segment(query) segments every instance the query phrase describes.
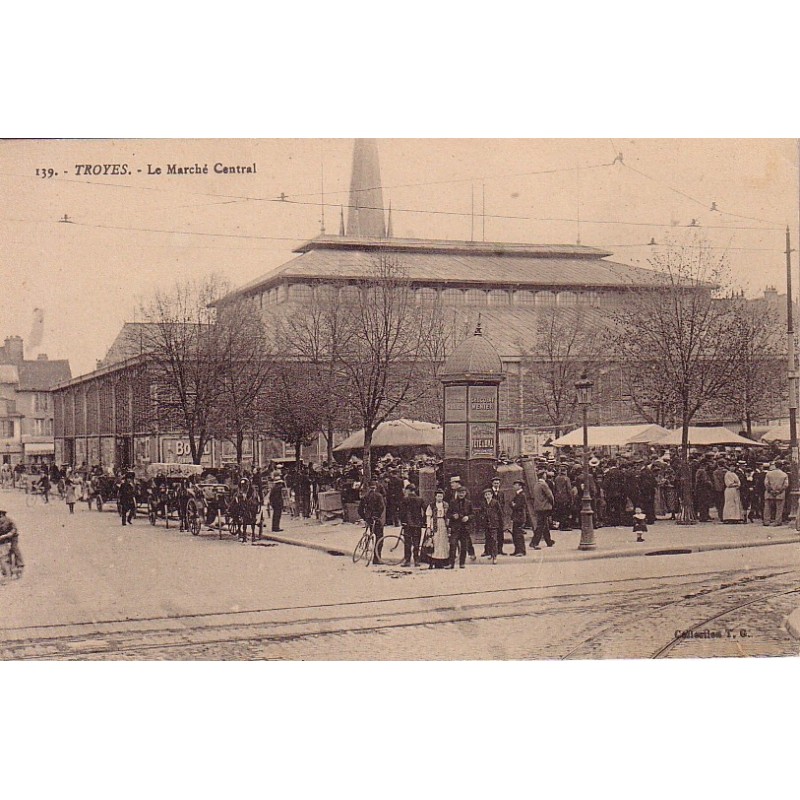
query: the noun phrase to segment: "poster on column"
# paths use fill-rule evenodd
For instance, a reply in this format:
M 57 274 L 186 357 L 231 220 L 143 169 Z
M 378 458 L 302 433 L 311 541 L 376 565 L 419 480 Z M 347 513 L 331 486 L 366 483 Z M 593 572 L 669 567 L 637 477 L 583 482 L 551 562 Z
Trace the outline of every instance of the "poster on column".
M 496 421 L 498 418 L 498 410 L 497 401 L 498 389 L 494 386 L 471 386 L 469 389 L 469 417 L 470 421 Z
M 496 454 L 496 425 L 493 423 L 472 423 L 470 426 L 470 458 L 494 458 Z

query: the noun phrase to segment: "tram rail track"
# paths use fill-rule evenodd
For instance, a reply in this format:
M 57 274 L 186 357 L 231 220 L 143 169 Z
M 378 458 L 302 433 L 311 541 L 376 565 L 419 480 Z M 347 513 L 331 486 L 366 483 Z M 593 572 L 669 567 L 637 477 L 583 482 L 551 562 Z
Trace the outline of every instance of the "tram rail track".
M 577 654 L 610 631 L 644 621 L 647 617 L 698 599 L 705 599 L 717 593 L 743 589 L 754 583 L 796 574 L 796 569 L 748 575 L 737 581 L 724 580 L 725 573 L 717 571 L 688 576 L 698 585 L 717 579 L 721 585 L 700 589 L 680 598 L 665 600 L 669 586 L 631 586 L 645 581 L 640 578 L 506 588 L 408 596 L 202 614 L 171 615 L 44 626 L 7 628 L 0 632 L 0 659 L 41 660 L 146 655 L 161 651 L 166 653 L 195 648 L 269 644 L 347 633 L 366 633 L 407 628 L 446 625 L 462 622 L 520 618 L 540 612 L 542 602 L 565 601 L 564 609 L 573 610 L 582 603 L 626 593 L 639 595 L 635 602 L 646 604 L 641 613 L 604 627 L 572 648 L 563 658 L 581 657 Z M 391 603 L 405 604 L 425 602 L 450 603 L 444 606 L 391 609 Z M 346 613 L 279 618 L 281 614 L 296 614 L 306 611 L 335 611 L 347 609 Z M 566 592 L 562 590 L 595 585 L 598 592 Z M 749 600 L 736 606 L 744 607 L 758 600 Z M 495 600 L 502 597 L 501 602 L 487 603 L 487 597 Z M 664 579 L 686 577 L 672 574 Z M 247 615 L 265 618 L 247 620 Z M 602 590 L 612 584 L 620 588 Z M 695 627 L 707 624 L 705 619 Z

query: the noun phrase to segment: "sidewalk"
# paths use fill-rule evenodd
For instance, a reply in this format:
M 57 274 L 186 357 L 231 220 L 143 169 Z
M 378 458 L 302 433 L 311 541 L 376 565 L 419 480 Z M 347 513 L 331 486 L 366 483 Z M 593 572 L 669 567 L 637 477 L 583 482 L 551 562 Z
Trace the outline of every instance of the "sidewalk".
M 760 522 L 743 525 L 726 525 L 719 523 L 700 523 L 690 526 L 679 525 L 671 521 L 660 521 L 650 527 L 643 543 L 637 543 L 635 534 L 628 528 L 605 527 L 595 531 L 596 548 L 591 551 L 579 551 L 580 531 L 552 531 L 555 547 L 534 551 L 530 546 L 532 531 L 526 531 L 527 556 L 519 558 L 500 557 L 497 564 L 548 561 L 559 562 L 606 558 L 669 555 L 785 544 L 800 544 L 800 533 L 794 527 L 794 522 L 778 527 L 765 527 Z M 265 528 L 264 537 L 274 541 L 327 552 L 333 555 L 350 556 L 364 529 L 362 524 L 349 524 L 336 521 L 327 523 L 283 517 L 284 531 L 275 534 Z M 401 528 L 386 526 L 385 534 L 399 533 Z M 505 550 L 511 552 L 510 536 L 507 532 Z M 478 558 L 477 564 L 490 565 L 489 560 Z M 475 547 L 479 556 L 482 551 L 482 544 Z

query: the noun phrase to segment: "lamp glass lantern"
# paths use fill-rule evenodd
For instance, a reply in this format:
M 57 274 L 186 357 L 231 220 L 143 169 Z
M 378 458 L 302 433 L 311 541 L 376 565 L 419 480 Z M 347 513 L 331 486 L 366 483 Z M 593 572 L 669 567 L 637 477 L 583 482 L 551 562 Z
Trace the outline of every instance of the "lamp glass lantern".
M 574 384 L 577 392 L 577 403 L 582 406 L 587 406 L 592 404 L 592 396 L 594 383 L 588 378 L 585 372 L 584 372 L 579 380 Z

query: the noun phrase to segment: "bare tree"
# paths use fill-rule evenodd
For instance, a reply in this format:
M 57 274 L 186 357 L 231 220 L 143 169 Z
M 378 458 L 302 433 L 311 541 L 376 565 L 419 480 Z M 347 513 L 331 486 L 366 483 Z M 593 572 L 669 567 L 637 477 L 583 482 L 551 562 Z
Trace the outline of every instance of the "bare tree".
M 267 343 L 266 333 L 258 304 L 249 299 L 242 299 L 225 305 L 220 311 L 216 324 L 216 347 L 220 360 L 219 382 L 214 411 L 214 431 L 221 438 L 227 439 L 235 445 L 237 463 L 241 464 L 243 455 L 243 444 L 246 436 L 253 436 L 261 432 L 261 397 L 273 372 L 273 364 Z
M 310 444 L 323 425 L 329 408 L 329 401 L 327 388 L 316 367 L 310 364 L 296 361 L 282 361 L 275 364 L 269 387 L 261 396 L 263 425 L 268 433 L 294 447 L 296 462 L 300 461 L 302 447 Z
M 661 284 L 657 290 L 631 290 L 624 299 L 624 304 L 614 315 L 614 326 L 609 335 L 609 340 L 618 361 L 627 369 L 638 376 L 638 391 L 649 397 L 661 397 L 673 407 L 682 429 L 681 461 L 682 522 L 694 523 L 691 472 L 688 462 L 689 426 L 699 412 L 713 403 L 736 377 L 740 359 L 736 328 L 741 299 L 730 291 L 719 297 L 728 288 L 728 272 L 724 254 L 717 257 L 706 243 L 697 241 L 688 245 L 672 245 L 651 259 L 651 265 L 658 273 Z
M 546 418 L 558 436 L 575 421 L 575 412 L 577 400 L 575 385 L 581 374 L 589 370 L 596 373 L 602 360 L 600 353 L 601 338 L 595 320 L 574 309 L 557 309 L 552 307 L 543 310 L 537 319 L 535 348 L 524 350 L 530 390 L 525 395 L 525 415 L 534 418 Z
M 327 460 L 333 461 L 333 435 L 341 416 L 342 402 L 346 394 L 340 363 L 349 329 L 345 321 L 351 311 L 339 302 L 337 289 L 333 286 L 317 287 L 312 299 L 299 307 L 292 307 L 291 311 L 273 321 L 272 336 L 276 353 L 282 357 L 311 365 L 327 391 L 315 400 L 324 419 L 322 425 L 327 444 Z
M 346 320 L 347 330 L 338 362 L 344 384 L 347 388 L 347 401 L 358 417 L 364 429 L 363 461 L 365 478 L 371 476 L 371 451 L 373 435 L 378 426 L 404 405 L 412 405 L 428 394 L 435 379 L 433 368 L 426 351 L 427 343 L 436 332 L 437 306 L 418 305 L 416 296 L 400 261 L 391 254 L 382 253 L 375 256 L 369 273 L 360 283 L 361 302 Z
M 776 408 L 785 397 L 787 386 L 785 367 L 785 331 L 781 330 L 783 321 L 776 309 L 757 303 L 742 300 L 738 305 L 733 331 L 739 354 L 739 364 L 726 396 L 725 400 L 744 423 L 747 435 L 751 437 L 753 419 L 768 419 L 777 415 Z
M 157 291 L 152 298 L 140 304 L 140 316 L 145 324 L 141 327 L 142 350 L 148 354 L 161 381 L 158 406 L 159 413 L 169 426 L 176 422 L 188 435 L 193 462 L 197 464 L 211 436 L 222 374 L 225 367 L 221 354 L 220 339 L 215 324 L 215 313 L 209 305 L 227 293 L 227 286 L 216 275 L 197 281 L 190 280 L 176 284 L 170 291 Z

